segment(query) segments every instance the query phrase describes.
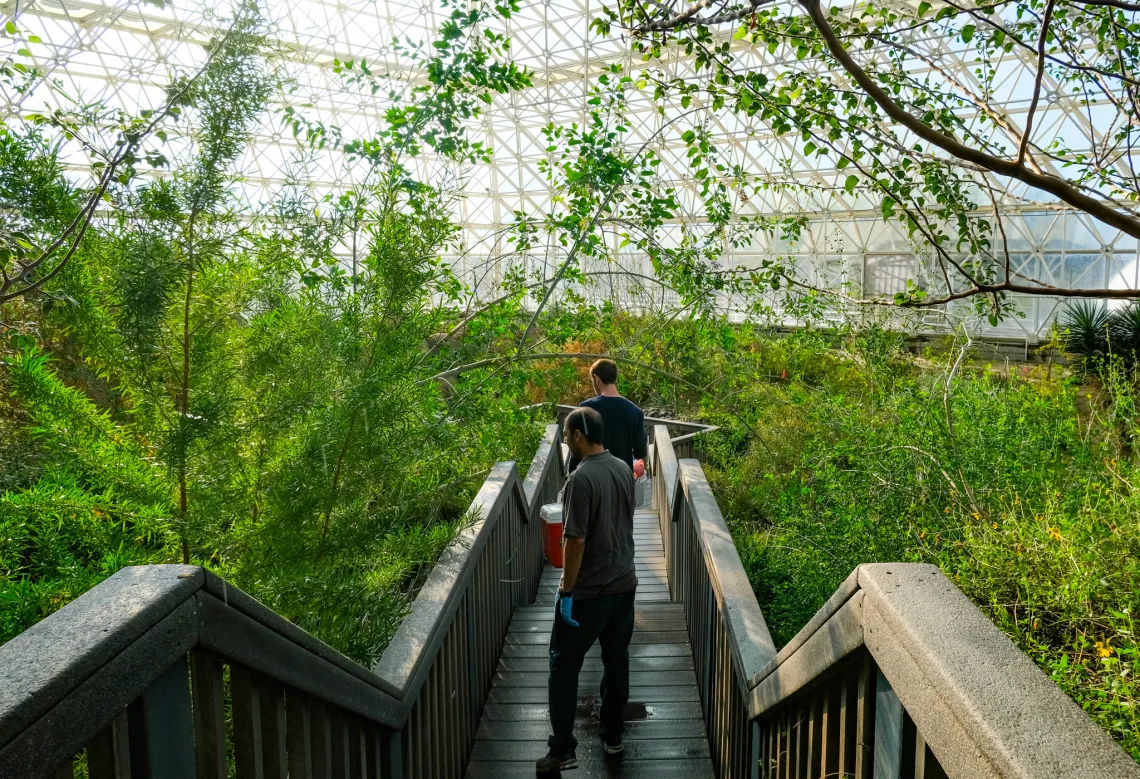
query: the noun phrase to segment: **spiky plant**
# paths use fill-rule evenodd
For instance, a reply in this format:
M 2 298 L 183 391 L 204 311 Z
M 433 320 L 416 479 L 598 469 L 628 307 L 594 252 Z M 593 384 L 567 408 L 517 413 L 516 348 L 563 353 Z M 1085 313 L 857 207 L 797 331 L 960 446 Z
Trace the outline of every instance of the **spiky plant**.
M 1059 318 L 1061 326 L 1065 331 L 1064 339 L 1066 351 L 1072 355 L 1077 356 L 1086 360 L 1097 357 L 1103 357 L 1109 352 L 1110 318 L 1109 313 L 1102 304 L 1092 301 L 1078 301 L 1067 306 Z
M 1110 317 L 1109 326 L 1110 348 L 1113 353 L 1118 354 L 1129 364 L 1137 362 L 1140 357 L 1140 303 L 1133 301 L 1123 308 L 1113 312 Z

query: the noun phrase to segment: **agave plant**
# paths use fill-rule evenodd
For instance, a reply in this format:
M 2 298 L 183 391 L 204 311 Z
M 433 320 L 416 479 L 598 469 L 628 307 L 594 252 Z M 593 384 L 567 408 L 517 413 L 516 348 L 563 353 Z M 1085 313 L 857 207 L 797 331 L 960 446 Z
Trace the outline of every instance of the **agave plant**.
M 1059 318 L 1061 326 L 1065 331 L 1065 347 L 1067 352 L 1086 359 L 1105 356 L 1109 352 L 1110 316 L 1104 305 L 1091 301 L 1078 301 L 1067 306 Z
M 1133 363 L 1140 359 L 1140 302 L 1134 301 L 1123 308 L 1111 313 L 1109 325 L 1110 348 L 1113 353 L 1119 354 L 1129 363 Z

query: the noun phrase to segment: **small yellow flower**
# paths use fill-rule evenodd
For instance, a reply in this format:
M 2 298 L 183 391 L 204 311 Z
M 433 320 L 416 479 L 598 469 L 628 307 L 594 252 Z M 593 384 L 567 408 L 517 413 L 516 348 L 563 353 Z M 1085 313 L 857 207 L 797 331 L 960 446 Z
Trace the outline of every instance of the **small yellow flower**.
M 975 520 L 980 520 L 980 513 L 976 512 L 975 511 L 972 515 Z
M 997 522 L 993 522 L 992 525 L 994 529 L 998 529 L 999 526 Z
M 1096 647 L 1098 656 L 1102 658 L 1107 658 L 1111 656 L 1114 650 L 1110 645 L 1110 639 L 1103 641 L 1096 641 Z
M 1032 626 L 1034 630 L 1038 629 L 1039 624 L 1039 620 L 1038 619 L 1034 619 L 1033 624 Z
M 1014 502 L 1016 506 L 1017 505 L 1020 505 L 1021 501 L 1020 497 L 1016 497 Z
M 950 509 L 951 508 L 947 507 L 944 510 L 945 515 L 950 513 Z
M 1048 531 L 1050 538 L 1054 540 L 1062 540 L 1062 536 L 1058 528 L 1050 527 Z

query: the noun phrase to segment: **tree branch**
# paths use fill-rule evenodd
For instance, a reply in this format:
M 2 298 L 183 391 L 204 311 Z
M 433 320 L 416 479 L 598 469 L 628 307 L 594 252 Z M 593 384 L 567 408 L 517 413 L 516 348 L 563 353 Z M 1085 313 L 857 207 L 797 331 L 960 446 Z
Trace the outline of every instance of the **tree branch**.
M 1046 45 L 1049 27 L 1054 9 L 1054 0 L 1048 0 L 1043 16 L 1037 51 L 1037 67 L 1032 98 L 1025 121 L 1025 128 L 1019 146 L 1016 162 L 1019 167 L 1024 163 L 1033 125 L 1034 116 L 1039 102 L 1041 87 L 1044 75 Z
M 207 70 L 236 28 L 236 24 L 209 54 L 203 66 L 183 86 L 176 94 L 172 95 L 134 139 L 123 144 L 111 158 L 99 179 L 96 187 L 81 210 L 67 227 L 41 254 L 35 261 L 23 267 L 20 274 L 10 279 L 6 276 L 0 286 L 0 305 L 37 289 L 58 274 L 75 254 L 94 216 L 95 209 L 105 194 L 119 166 L 127 156 L 139 148 L 144 140 L 149 137 L 170 112 Z M 65 255 L 52 271 L 34 282 L 29 281 L 29 275 L 40 267 L 76 230 L 78 232 Z M 27 284 L 23 288 L 10 291 L 19 278 Z
M 1035 173 L 1014 161 L 1003 159 L 970 147 L 928 126 L 897 104 L 846 51 L 827 19 L 819 0 L 800 0 L 816 28 L 821 34 L 828 49 L 841 66 L 890 118 L 924 140 L 955 156 L 982 166 L 995 173 L 1009 177 L 1043 190 L 1134 238 L 1140 238 L 1140 219 L 1121 212 L 1112 205 L 1084 194 L 1067 181 L 1056 176 Z

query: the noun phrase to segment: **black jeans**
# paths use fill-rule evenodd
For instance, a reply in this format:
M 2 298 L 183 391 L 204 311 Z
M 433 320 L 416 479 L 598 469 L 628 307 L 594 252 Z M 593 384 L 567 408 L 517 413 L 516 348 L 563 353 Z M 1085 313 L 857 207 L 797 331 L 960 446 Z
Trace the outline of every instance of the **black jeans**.
M 549 652 L 549 708 L 553 733 L 548 742 L 550 747 L 560 752 L 572 750 L 577 744 L 573 731 L 578 694 L 578 676 L 586 654 L 596 640 L 600 642 L 603 664 L 603 674 L 600 689 L 602 702 L 600 716 L 601 735 L 612 740 L 621 736 L 623 725 L 623 712 L 629 696 L 629 646 L 634 627 L 634 590 L 626 593 L 600 596 L 592 599 L 573 602 L 573 618 L 579 622 L 579 627 L 572 627 L 563 620 L 556 605 Z

